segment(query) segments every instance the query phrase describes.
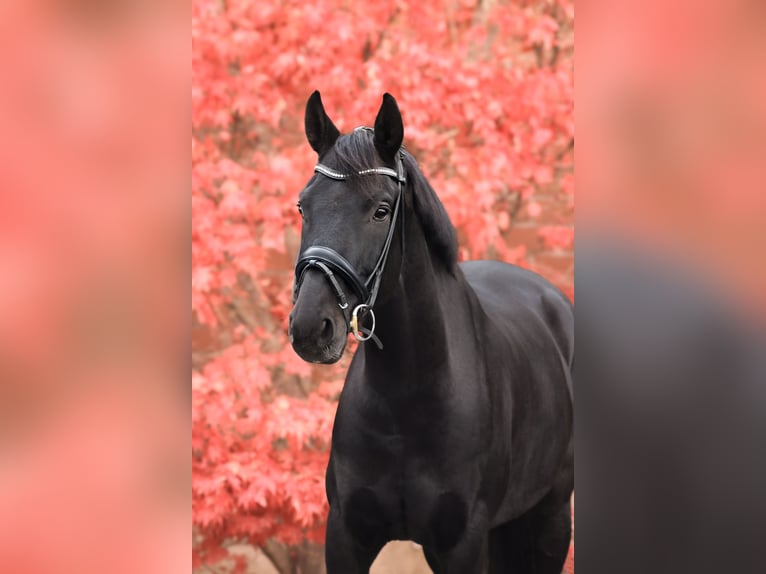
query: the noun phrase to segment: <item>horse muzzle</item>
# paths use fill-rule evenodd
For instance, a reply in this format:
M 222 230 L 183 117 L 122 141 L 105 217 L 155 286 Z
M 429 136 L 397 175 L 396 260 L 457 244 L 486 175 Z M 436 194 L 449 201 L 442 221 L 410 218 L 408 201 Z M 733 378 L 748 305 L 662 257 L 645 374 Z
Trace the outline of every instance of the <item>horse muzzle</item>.
M 307 273 L 305 280 L 310 288 L 299 294 L 289 318 L 288 335 L 293 348 L 302 359 L 312 363 L 329 364 L 337 362 L 342 355 L 347 341 L 347 332 L 346 319 L 325 282 L 320 273 Z

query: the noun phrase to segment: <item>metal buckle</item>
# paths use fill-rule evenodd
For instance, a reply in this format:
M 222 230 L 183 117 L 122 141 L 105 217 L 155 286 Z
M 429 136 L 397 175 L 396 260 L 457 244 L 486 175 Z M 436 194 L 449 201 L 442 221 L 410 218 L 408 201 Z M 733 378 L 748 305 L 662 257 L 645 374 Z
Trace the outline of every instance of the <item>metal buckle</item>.
M 359 304 L 352 310 L 351 319 L 349 323 L 354 336 L 358 341 L 363 342 L 372 338 L 374 333 L 376 324 L 375 319 L 375 315 L 371 307 L 365 304 Z M 361 333 L 358 321 L 358 312 L 364 308 L 372 316 L 372 325 L 366 337 L 363 332 Z

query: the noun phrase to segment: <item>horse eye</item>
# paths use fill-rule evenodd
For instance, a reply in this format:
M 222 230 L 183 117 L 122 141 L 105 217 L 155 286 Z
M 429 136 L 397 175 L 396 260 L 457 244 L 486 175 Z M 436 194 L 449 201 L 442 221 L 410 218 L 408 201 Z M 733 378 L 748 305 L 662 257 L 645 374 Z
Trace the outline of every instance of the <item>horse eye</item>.
M 379 220 L 383 220 L 387 217 L 390 212 L 390 208 L 384 205 L 379 207 L 378 207 L 374 214 L 374 219 Z
M 303 212 L 302 207 L 300 202 L 299 201 L 296 205 L 298 211 L 301 216 L 303 217 L 304 213 Z

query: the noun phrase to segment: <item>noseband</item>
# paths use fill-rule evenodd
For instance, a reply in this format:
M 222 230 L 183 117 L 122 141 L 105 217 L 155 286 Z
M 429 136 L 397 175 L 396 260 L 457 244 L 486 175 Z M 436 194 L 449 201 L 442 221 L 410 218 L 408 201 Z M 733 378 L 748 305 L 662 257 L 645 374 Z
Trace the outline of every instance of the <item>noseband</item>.
M 293 303 L 295 303 L 306 272 L 313 268 L 318 269 L 326 277 L 344 315 L 347 327 L 358 341 L 374 340 L 379 349 L 383 348 L 381 341 L 374 333 L 375 327 L 375 316 L 372 308 L 377 298 L 383 272 L 385 268 L 400 212 L 405 180 L 401 151 L 397 156 L 397 171 L 386 167 L 377 167 L 358 171 L 356 175 L 362 176 L 373 175 L 383 175 L 394 178 L 398 182 L 399 193 L 395 203 L 387 235 L 376 264 L 369 276 L 364 280 L 346 259 L 333 249 L 322 246 L 311 246 L 300 255 L 295 266 L 295 280 L 293 292 Z M 314 172 L 339 181 L 347 180 L 352 175 L 338 172 L 322 164 L 316 164 Z M 349 302 L 338 279 L 338 275 L 352 290 L 360 302 L 349 314 Z M 370 314 L 372 321 L 369 328 L 363 327 L 358 322 L 366 314 Z

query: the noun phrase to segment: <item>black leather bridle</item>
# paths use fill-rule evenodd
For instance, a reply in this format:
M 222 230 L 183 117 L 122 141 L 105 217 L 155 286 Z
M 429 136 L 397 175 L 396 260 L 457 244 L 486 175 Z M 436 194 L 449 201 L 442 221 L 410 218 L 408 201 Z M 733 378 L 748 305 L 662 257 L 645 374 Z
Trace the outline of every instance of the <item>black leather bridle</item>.
M 396 179 L 399 189 L 386 238 L 375 266 L 367 278 L 363 279 L 346 259 L 333 249 L 322 246 L 311 246 L 298 256 L 295 266 L 295 281 L 293 291 L 293 304 L 296 300 L 306 272 L 313 268 L 320 270 L 327 279 L 333 291 L 346 320 L 347 329 L 352 332 L 358 341 L 373 340 L 379 348 L 383 348 L 382 342 L 375 334 L 375 318 L 373 307 L 377 298 L 383 273 L 387 260 L 400 213 L 404 186 L 406 182 L 401 151 L 397 155 L 397 170 L 386 167 L 376 167 L 358 171 L 356 175 L 362 176 L 373 175 L 384 175 Z M 315 173 L 340 181 L 348 180 L 352 175 L 338 172 L 322 164 L 317 164 L 314 169 Z M 360 302 L 350 313 L 348 299 L 337 276 L 344 280 L 353 291 Z M 369 329 L 359 324 L 360 319 L 369 313 L 372 320 Z M 402 236 L 404 233 L 404 226 L 402 221 Z

